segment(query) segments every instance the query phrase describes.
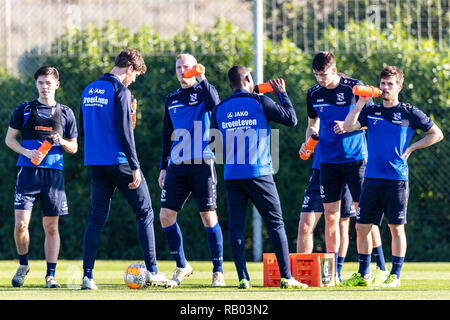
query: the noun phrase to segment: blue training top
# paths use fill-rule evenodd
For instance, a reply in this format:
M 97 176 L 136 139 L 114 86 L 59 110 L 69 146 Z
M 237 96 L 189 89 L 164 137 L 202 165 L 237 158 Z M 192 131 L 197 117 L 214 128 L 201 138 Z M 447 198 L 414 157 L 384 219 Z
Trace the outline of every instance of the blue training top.
M 315 169 L 320 170 L 320 151 L 319 144 L 320 146 L 320 141 L 319 141 L 314 149 L 313 157 L 313 163 L 312 168 Z
M 136 153 L 132 120 L 131 93 L 121 82 L 118 77 L 110 73 L 106 73 L 104 76 L 88 85 L 83 91 L 80 112 L 80 132 L 85 138 L 85 146 L 84 165 L 114 165 L 128 163 L 131 169 L 135 170 L 139 168 L 139 164 Z
M 363 108 L 357 120 L 361 126 L 367 126 L 368 154 L 368 160 L 365 172 L 365 178 L 374 178 L 396 180 L 408 180 L 408 169 L 407 160 L 401 157 L 415 132 L 415 129 L 420 129 L 427 132 L 435 123 L 419 109 L 408 104 L 400 102 L 396 107 L 386 108 L 381 104 L 371 105 Z
M 222 147 L 225 161 L 224 170 L 224 176 L 225 180 L 232 179 L 244 179 L 260 177 L 266 175 L 273 174 L 272 161 L 270 153 L 270 121 L 274 121 L 289 126 L 294 126 L 298 123 L 295 111 L 286 92 L 278 94 L 281 104 L 281 106 L 266 96 L 254 94 L 241 90 L 236 90 L 232 95 L 224 100 L 214 109 L 212 117 L 212 128 L 216 128 L 220 130 L 222 139 Z
M 341 134 L 335 134 L 333 127 L 336 125 L 335 120 L 344 121 L 348 113 L 355 105 L 358 97 L 353 95 L 352 90 L 354 85 L 362 85 L 362 81 L 355 79 L 341 77 L 339 85 L 333 89 L 327 89 L 317 84 L 309 89 L 307 93 L 307 107 L 308 117 L 312 119 L 320 118 L 320 126 L 319 133 L 321 146 L 319 150 L 320 154 L 320 162 L 325 163 L 344 163 L 363 159 L 367 158 L 367 142 L 363 131 L 357 131 Z M 371 100 L 368 104 L 374 104 Z
M 38 116 L 48 120 L 50 118 L 55 114 L 56 106 L 49 106 L 41 104 L 37 99 L 33 101 L 20 103 L 15 109 L 12 115 L 9 126 L 14 129 L 18 130 L 22 130 L 25 126 L 30 118 L 31 112 L 31 108 L 35 106 Z M 46 156 L 38 166 L 34 165 L 29 158 L 22 155 L 19 155 L 16 166 L 35 167 L 43 168 L 63 170 L 63 153 L 61 145 L 53 145 L 52 147 Z M 61 109 L 61 123 L 64 137 L 67 139 L 77 138 L 78 134 L 76 124 L 76 120 L 72 110 L 68 106 L 60 105 Z M 22 139 L 22 146 L 31 150 L 39 148 L 43 141 L 42 139 Z
M 167 169 L 169 164 L 194 163 L 201 163 L 203 159 L 214 159 L 214 155 L 209 146 L 209 141 L 207 133 L 210 128 L 211 122 L 211 112 L 220 100 L 216 88 L 205 79 L 191 87 L 186 89 L 180 88 L 166 96 L 163 130 L 162 154 L 160 164 L 160 170 Z

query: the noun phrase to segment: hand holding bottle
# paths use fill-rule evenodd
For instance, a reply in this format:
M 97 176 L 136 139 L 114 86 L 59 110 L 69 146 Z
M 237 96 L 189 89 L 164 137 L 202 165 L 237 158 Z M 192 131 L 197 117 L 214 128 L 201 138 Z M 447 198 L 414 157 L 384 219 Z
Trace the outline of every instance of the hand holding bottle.
M 34 165 L 38 166 L 42 161 L 48 153 L 49 149 L 50 150 L 53 145 L 50 141 L 46 140 L 44 140 L 40 147 L 36 150 L 35 151 L 31 159 L 31 161 Z
M 315 147 L 317 144 L 319 140 L 319 136 L 317 134 L 313 134 L 308 138 L 307 142 L 303 143 L 299 152 L 301 160 L 307 160 L 313 152 Z

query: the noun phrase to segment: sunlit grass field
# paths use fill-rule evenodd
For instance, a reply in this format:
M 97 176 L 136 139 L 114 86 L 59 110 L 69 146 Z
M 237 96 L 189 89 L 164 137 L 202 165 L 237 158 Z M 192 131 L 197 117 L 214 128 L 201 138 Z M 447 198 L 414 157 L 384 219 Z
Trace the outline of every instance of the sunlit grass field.
M 46 265 L 44 261 L 30 260 L 30 271 L 22 288 L 12 288 L 11 279 L 18 265 L 18 261 L 0 261 L 0 300 L 190 300 L 194 301 L 201 300 L 450 300 L 450 263 L 405 263 L 401 276 L 401 286 L 397 288 L 381 289 L 366 287 L 347 288 L 333 287 L 322 288 L 312 287 L 302 290 L 284 290 L 273 287 L 263 287 L 263 263 L 248 262 L 248 267 L 253 287 L 249 290 L 237 290 L 238 281 L 233 262 L 224 262 L 224 271 L 227 287 L 211 288 L 212 266 L 210 262 L 202 261 L 190 261 L 195 273 L 190 277 L 185 279 L 181 286 L 169 289 L 152 287 L 141 290 L 133 290 L 125 286 L 123 279 L 123 274 L 127 266 L 134 261 L 116 260 L 97 260 L 95 266 L 94 275 L 99 291 L 81 291 L 82 267 L 82 261 L 76 260 L 62 260 L 58 262 L 56 276 L 63 288 L 57 289 L 46 289 L 44 278 Z M 158 270 L 170 277 L 175 265 L 173 261 L 158 261 Z M 343 275 L 344 279 L 350 277 L 357 269 L 357 263 L 348 262 L 344 264 Z

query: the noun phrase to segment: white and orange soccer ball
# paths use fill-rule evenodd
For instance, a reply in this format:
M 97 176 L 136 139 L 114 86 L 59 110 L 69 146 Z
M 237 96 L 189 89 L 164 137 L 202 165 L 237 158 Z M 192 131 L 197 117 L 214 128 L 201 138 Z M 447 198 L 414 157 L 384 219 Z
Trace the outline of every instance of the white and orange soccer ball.
M 126 268 L 124 275 L 124 279 L 125 283 L 129 288 L 134 289 L 142 289 L 146 287 L 147 280 L 148 276 L 148 273 L 145 264 L 140 262 L 135 262 L 137 263 L 133 263 Z

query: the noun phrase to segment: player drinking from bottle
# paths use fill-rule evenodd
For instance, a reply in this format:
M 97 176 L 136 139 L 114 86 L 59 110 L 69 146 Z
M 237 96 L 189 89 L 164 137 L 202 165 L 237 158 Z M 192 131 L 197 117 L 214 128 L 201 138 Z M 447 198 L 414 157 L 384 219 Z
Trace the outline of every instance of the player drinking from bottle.
M 369 97 L 361 97 L 344 121 L 344 129 L 349 132 L 357 131 L 362 127 L 367 127 L 368 161 L 356 221 L 359 269 L 350 280 L 342 282 L 341 286 L 368 286 L 370 256 L 372 251 L 370 237 L 370 231 L 373 225 L 380 225 L 384 214 L 386 216 L 392 237 L 392 268 L 388 277 L 380 286 L 385 287 L 396 287 L 400 285 L 400 274 L 407 248 L 405 229 L 409 191 L 407 159 L 413 151 L 433 145 L 443 139 L 443 133 L 435 123 L 419 109 L 411 105 L 398 100 L 398 96 L 403 87 L 404 76 L 402 71 L 394 66 L 387 66 L 380 72 L 380 84 L 382 103 L 374 105 L 368 105 Z M 426 132 L 426 136 L 412 144 L 408 145 L 416 129 Z
M 34 204 L 40 199 L 43 218 L 43 226 L 45 234 L 44 250 L 47 263 L 46 284 L 47 288 L 59 288 L 60 286 L 55 277 L 55 272 L 60 246 L 60 239 L 58 230 L 59 216 L 68 215 L 68 207 L 64 185 L 63 166 L 63 150 L 72 154 L 76 153 L 78 148 L 76 121 L 72 109 L 55 101 L 55 94 L 60 85 L 58 72 L 56 68 L 45 66 L 38 69 L 34 76 L 39 96 L 37 100 L 21 103 L 15 109 L 11 118 L 5 141 L 8 147 L 20 155 L 17 163 L 18 171 L 14 198 L 15 218 L 14 237 L 19 258 L 19 266 L 12 280 L 12 286 L 21 287 L 30 268 L 28 262 L 28 251 L 30 238 L 28 229 Z M 49 140 L 53 145 L 46 156 L 37 150 L 45 140 Z M 21 143 L 16 139 L 21 135 Z
M 288 245 L 279 197 L 273 177 L 272 159 L 270 153 L 270 126 L 271 120 L 291 127 L 297 124 L 296 114 L 285 88 L 285 83 L 283 79 L 276 79 L 270 81 L 274 93 L 280 101 L 281 105 L 266 96 L 253 93 L 254 89 L 253 77 L 245 66 L 234 66 L 228 72 L 228 76 L 231 87 L 234 91 L 232 95 L 225 99 L 214 109 L 212 117 L 212 127 L 220 130 L 223 154 L 225 160 L 224 173 L 229 219 L 229 235 L 232 252 L 239 281 L 239 289 L 250 289 L 250 278 L 246 266 L 244 234 L 247 206 L 249 200 L 254 204 L 266 225 L 277 260 L 281 277 L 280 288 L 304 288 L 308 286 L 301 283 L 291 276 Z
M 186 277 L 190 276 L 193 272 L 191 265 L 187 262 L 184 251 L 182 233 L 181 229 L 177 222 L 177 217 L 191 193 L 196 200 L 200 214 L 207 236 L 207 240 L 213 265 L 212 286 L 225 286 L 222 264 L 223 260 L 223 238 L 216 211 L 216 189 L 217 179 L 214 164 L 214 155 L 209 148 L 207 139 L 203 139 L 205 133 L 210 127 L 211 111 L 219 102 L 219 98 L 216 88 L 207 81 L 205 74 L 205 67 L 199 68 L 201 72 L 191 77 L 187 77 L 183 74 L 198 64 L 196 58 L 189 54 L 180 54 L 175 60 L 176 75 L 181 87 L 169 94 L 166 98 L 163 131 L 163 142 L 160 169 L 159 184 L 162 190 L 160 218 L 169 248 L 177 265 L 172 278 L 178 285 Z

